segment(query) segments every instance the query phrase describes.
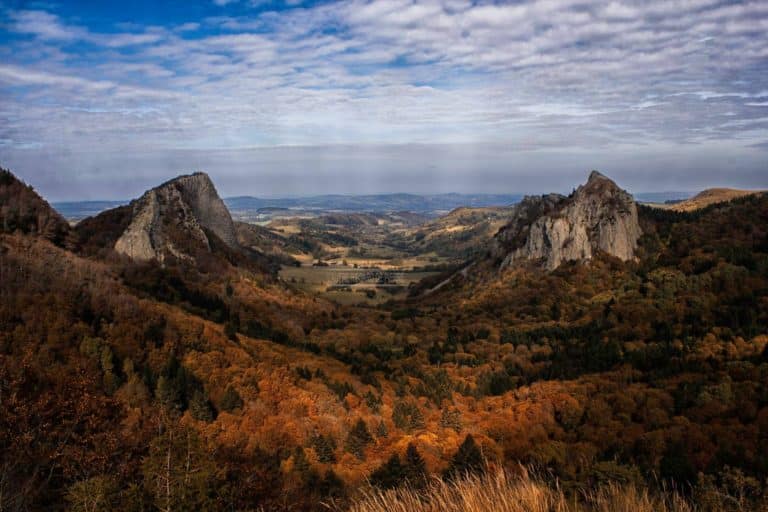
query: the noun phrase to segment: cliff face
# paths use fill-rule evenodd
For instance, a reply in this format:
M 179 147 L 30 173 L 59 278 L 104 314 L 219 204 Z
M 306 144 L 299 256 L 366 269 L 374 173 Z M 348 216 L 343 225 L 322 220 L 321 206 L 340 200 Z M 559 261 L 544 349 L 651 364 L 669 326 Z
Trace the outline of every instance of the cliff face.
M 599 250 L 625 261 L 633 259 L 641 231 L 639 226 L 636 205 L 631 195 L 617 186 L 614 182 L 593 170 L 586 184 L 582 185 L 569 197 L 553 194 L 536 197 L 527 197 L 515 207 L 511 220 L 496 236 L 494 253 L 503 259 L 502 269 L 522 260 L 540 260 L 548 270 L 553 270 L 566 261 L 590 259 Z
M 232 219 L 209 177 L 204 172 L 181 176 L 148 191 L 140 198 L 131 204 L 132 214 L 131 222 L 115 243 L 115 250 L 137 260 L 163 259 L 170 254 L 181 259 L 188 259 L 193 252 L 202 249 L 211 251 L 210 233 L 214 235 L 231 248 L 237 248 L 238 244 Z

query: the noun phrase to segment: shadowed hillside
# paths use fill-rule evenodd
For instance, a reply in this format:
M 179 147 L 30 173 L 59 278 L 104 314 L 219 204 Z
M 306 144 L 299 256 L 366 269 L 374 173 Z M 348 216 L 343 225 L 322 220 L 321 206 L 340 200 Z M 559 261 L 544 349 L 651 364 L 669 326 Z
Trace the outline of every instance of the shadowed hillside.
M 10 171 L 0 168 L 0 232 L 17 232 L 40 235 L 59 245 L 64 243 L 69 233 L 69 227 L 64 218 L 60 215 L 43 199 L 36 193 L 32 187 L 25 184 L 14 176 Z
M 443 510 L 498 510 L 486 503 L 507 503 L 512 511 L 522 499 L 549 510 L 687 510 L 761 510 L 767 494 L 768 397 L 764 383 L 768 370 L 768 195 L 753 195 L 688 213 L 639 206 L 636 219 L 643 234 L 627 261 L 595 246 L 590 258 L 566 260 L 550 271 L 532 258 L 501 266 L 490 245 L 435 293 L 365 307 L 340 305 L 292 286 L 247 260 L 250 256 L 207 231 L 193 258 L 135 260 L 112 250 L 134 211 L 121 208 L 82 222 L 82 244 L 73 251 L 54 245 L 36 229 L 0 233 L 0 454 L 0 498 L 4 509 L 75 509 L 146 510 L 169 507 L 178 510 L 361 510 L 430 510 L 413 501 L 424 493 Z M 575 209 L 591 240 L 600 240 L 601 224 L 627 209 L 597 193 L 586 200 L 592 210 Z M 198 217 L 162 207 L 174 216 L 155 219 L 164 233 L 185 228 Z M 237 245 L 281 243 L 261 230 L 245 230 Z M 371 219 L 339 215 L 332 227 Z M 511 477 L 523 465 L 542 478 Z M 490 476 L 454 485 L 466 473 Z M 376 490 L 407 489 L 379 497 Z M 685 502 L 665 491 L 678 488 Z M 547 212 L 532 219 L 558 220 Z M 603 212 L 593 218 L 578 212 Z

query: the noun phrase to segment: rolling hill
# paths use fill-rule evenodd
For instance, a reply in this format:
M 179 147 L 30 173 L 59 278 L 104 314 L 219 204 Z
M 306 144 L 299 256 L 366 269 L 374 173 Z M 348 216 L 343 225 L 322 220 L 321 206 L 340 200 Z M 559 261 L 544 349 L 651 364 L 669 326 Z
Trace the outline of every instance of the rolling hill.
M 688 212 L 697 210 L 717 203 L 730 201 L 739 198 L 755 194 L 763 193 L 765 191 L 743 190 L 728 188 L 711 188 L 700 192 L 691 198 L 677 202 L 662 206 L 671 210 L 681 212 Z

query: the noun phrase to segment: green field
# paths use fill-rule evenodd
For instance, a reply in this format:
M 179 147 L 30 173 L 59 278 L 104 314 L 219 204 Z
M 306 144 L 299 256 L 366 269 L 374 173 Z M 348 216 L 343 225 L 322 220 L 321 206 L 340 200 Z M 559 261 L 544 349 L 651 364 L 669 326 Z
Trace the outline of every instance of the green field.
M 299 267 L 283 266 L 280 272 L 280 278 L 287 283 L 300 289 L 323 296 L 340 304 L 378 304 L 394 298 L 402 298 L 407 295 L 409 285 L 436 274 L 436 272 L 410 271 L 383 271 L 373 268 L 356 268 L 349 266 L 303 266 Z M 385 276 L 386 282 L 382 282 L 381 275 Z

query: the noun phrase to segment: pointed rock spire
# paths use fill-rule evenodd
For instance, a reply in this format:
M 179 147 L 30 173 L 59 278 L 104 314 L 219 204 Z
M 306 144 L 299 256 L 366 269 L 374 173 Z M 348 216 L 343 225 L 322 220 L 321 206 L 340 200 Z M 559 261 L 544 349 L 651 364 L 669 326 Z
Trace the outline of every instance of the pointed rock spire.
M 193 174 L 180 176 L 146 192 L 141 198 L 132 202 L 132 220 L 115 244 L 116 251 L 138 260 L 156 259 L 161 261 L 169 254 L 181 259 L 188 258 L 190 250 L 204 249 L 210 251 L 212 246 L 210 236 L 214 235 L 231 248 L 238 247 L 234 225 L 228 210 L 216 190 L 208 175 L 202 172 L 197 172 Z
M 592 171 L 586 183 L 578 188 L 572 196 L 568 197 L 550 194 L 545 196 L 527 198 L 516 206 L 512 221 L 497 233 L 495 253 L 503 257 L 503 267 L 522 260 L 538 260 L 550 271 L 566 261 L 591 259 L 596 252 L 601 251 L 626 261 L 633 259 L 641 232 L 638 221 L 636 205 L 631 195 L 617 186 L 613 181 L 596 171 Z

